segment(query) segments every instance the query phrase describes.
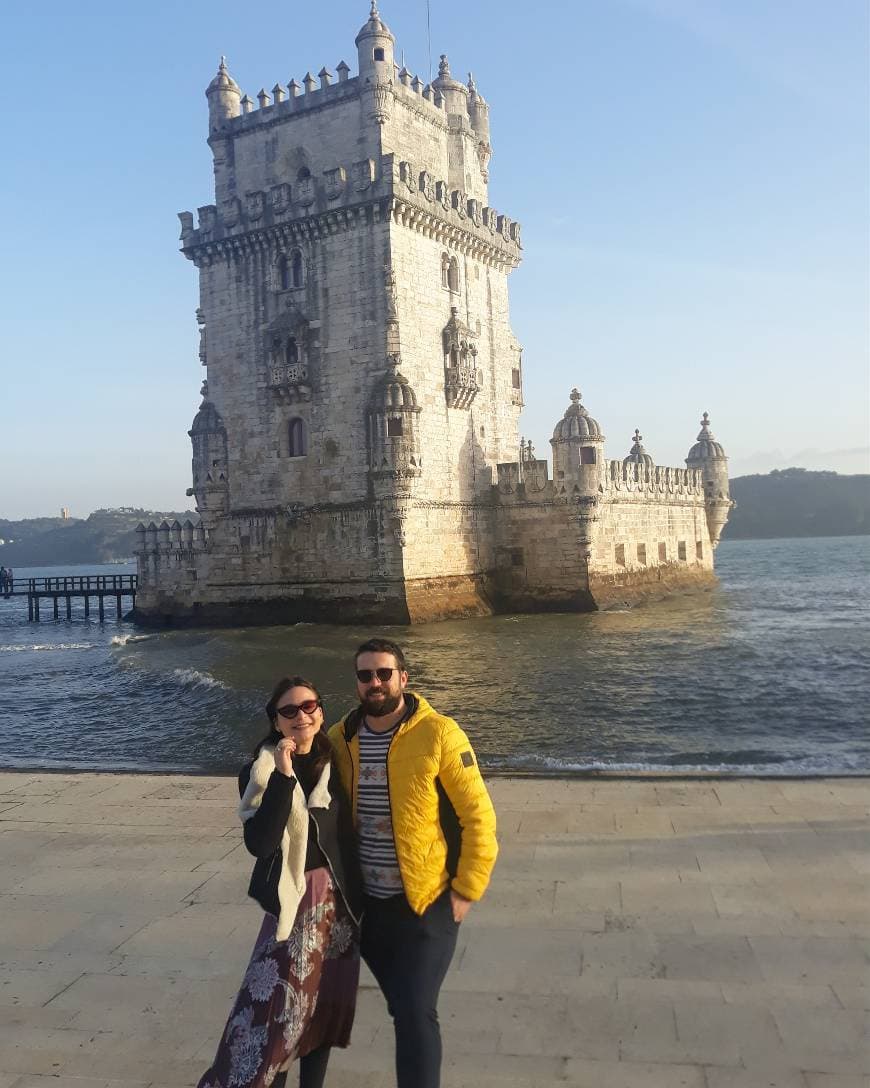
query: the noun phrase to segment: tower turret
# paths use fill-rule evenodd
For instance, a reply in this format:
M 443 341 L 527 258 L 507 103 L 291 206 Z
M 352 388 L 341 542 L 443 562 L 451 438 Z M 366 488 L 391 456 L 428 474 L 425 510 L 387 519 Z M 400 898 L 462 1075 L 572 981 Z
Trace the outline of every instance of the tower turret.
M 623 465 L 638 465 L 651 470 L 654 466 L 653 458 L 647 452 L 642 444 L 642 436 L 636 427 L 633 437 L 633 444 L 628 455 L 623 460 Z
M 473 75 L 469 72 L 468 83 L 468 110 L 470 122 L 477 139 L 477 152 L 481 171 L 484 181 L 488 181 L 488 167 L 492 152 L 490 140 L 490 130 L 489 107 L 487 102 L 479 92 L 473 79 Z
M 394 51 L 395 39 L 389 29 L 381 20 L 377 5 L 377 0 L 371 0 L 371 9 L 369 18 L 357 35 L 355 41 L 358 51 L 359 76 L 361 83 L 372 82 L 383 82 L 392 83 L 394 79 Z
M 210 134 L 216 132 L 229 120 L 240 115 L 241 111 L 241 90 L 230 75 L 226 65 L 226 58 L 221 56 L 218 72 L 205 91 L 209 108 L 209 128 Z
M 598 423 L 581 403 L 581 395 L 575 387 L 570 394 L 571 404 L 554 430 L 552 439 L 554 480 L 557 491 L 563 488 L 570 493 L 576 488 L 580 493 L 597 495 L 603 469 L 604 436 Z
M 708 414 L 705 410 L 701 422 L 701 430 L 686 459 L 687 468 L 701 469 L 703 481 L 707 521 L 712 547 L 717 546 L 733 502 L 730 498 L 727 459 L 724 449 L 710 430 Z
M 210 528 L 217 517 L 227 511 L 229 493 L 227 435 L 223 420 L 212 402 L 205 397 L 202 402 L 188 433 L 192 443 L 192 465 L 193 487 L 186 493 L 195 497 L 197 506 L 203 525 Z
M 448 115 L 458 115 L 468 124 L 468 100 L 469 92 L 465 85 L 453 78 L 450 71 L 448 58 L 446 54 L 441 54 L 440 59 L 438 77 L 432 82 L 432 86 L 441 93 L 444 99 L 445 110 Z

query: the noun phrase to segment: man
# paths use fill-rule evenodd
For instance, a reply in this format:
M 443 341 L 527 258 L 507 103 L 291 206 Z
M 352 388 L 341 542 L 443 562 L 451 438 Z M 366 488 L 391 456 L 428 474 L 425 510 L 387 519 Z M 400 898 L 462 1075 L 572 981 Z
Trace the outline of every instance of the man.
M 437 713 L 423 697 L 405 689 L 409 678 L 400 646 L 385 639 L 371 639 L 360 646 L 355 657 L 359 706 L 328 732 L 344 784 L 351 798 L 357 829 L 365 899 L 360 950 L 386 998 L 395 1027 L 397 1088 L 439 1088 L 442 1044 L 437 1013 L 438 994 L 454 953 L 459 926 L 473 903 L 483 895 L 496 859 L 495 814 L 468 738 L 453 720 Z

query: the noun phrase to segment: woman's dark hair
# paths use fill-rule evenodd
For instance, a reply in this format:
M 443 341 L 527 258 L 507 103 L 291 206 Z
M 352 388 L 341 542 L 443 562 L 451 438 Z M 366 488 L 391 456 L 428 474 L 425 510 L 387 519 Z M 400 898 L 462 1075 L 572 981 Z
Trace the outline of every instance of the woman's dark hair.
M 312 691 L 323 709 L 325 726 L 325 712 L 320 694 L 316 686 L 307 679 L 299 676 L 283 677 L 277 683 L 264 710 L 270 723 L 270 732 L 258 742 L 253 753 L 255 759 L 265 744 L 276 745 L 283 735 L 277 727 L 277 705 L 286 692 L 295 687 L 303 687 Z M 312 767 L 313 773 L 319 775 L 331 756 L 331 745 L 322 727 L 314 736 L 311 752 L 314 758 Z

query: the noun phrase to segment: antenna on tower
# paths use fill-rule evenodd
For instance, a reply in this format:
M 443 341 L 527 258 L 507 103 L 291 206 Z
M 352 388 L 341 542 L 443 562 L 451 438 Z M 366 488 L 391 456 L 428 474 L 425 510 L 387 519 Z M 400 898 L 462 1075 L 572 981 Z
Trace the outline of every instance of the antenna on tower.
M 431 84 L 432 79 L 431 36 L 430 0 L 426 0 L 427 22 L 427 40 L 428 62 L 428 79 Z

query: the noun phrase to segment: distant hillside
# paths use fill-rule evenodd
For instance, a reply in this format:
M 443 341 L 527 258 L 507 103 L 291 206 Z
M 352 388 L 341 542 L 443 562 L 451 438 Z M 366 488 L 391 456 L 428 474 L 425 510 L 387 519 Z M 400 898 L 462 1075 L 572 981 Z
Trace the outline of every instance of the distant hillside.
M 870 533 L 870 475 L 839 475 L 833 472 L 789 468 L 784 470 L 775 470 L 768 474 L 738 477 L 730 481 L 731 496 L 738 504 L 731 514 L 723 536 L 728 539 L 862 535 Z
M 131 557 L 134 553 L 136 527 L 140 522 L 185 521 L 199 522 L 198 514 L 190 512 L 159 512 L 130 508 L 96 510 L 86 519 L 37 518 L 18 521 L 0 520 L 0 536 L 5 542 L 0 548 L 0 564 L 14 568 L 21 567 L 110 562 Z

